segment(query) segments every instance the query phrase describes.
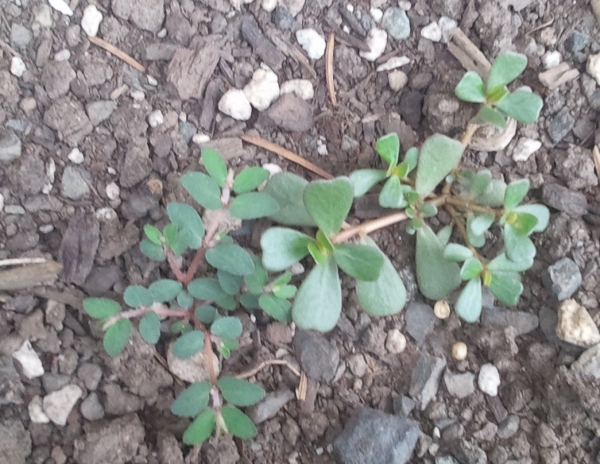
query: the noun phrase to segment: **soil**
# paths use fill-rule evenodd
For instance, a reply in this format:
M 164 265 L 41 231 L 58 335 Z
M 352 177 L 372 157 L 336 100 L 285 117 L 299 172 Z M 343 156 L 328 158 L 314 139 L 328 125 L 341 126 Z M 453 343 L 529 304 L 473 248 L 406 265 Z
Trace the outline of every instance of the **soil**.
M 38 267 L 0 293 L 0 461 L 7 463 L 333 463 L 332 444 L 356 409 L 364 406 L 402 414 L 420 354 L 429 353 L 447 361 L 446 373 L 478 373 L 482 365 L 492 362 L 500 372 L 499 396 L 491 397 L 476 388 L 462 399 L 451 393 L 443 379 L 427 408 L 403 412 L 418 422 L 422 433 L 410 462 L 596 463 L 600 453 L 598 381 L 583 381 L 570 367 L 584 350 L 561 341 L 555 335 L 557 300 L 541 281 L 546 268 L 562 258 L 571 257 L 584 277 L 573 297 L 599 322 L 599 197 L 590 148 L 600 140 L 597 120 L 600 92 L 585 68 L 587 56 L 600 51 L 598 24 L 587 2 L 512 0 L 415 0 L 409 3 L 410 37 L 389 40 L 383 57 L 373 63 L 360 58 L 356 45 L 364 45 L 358 26 L 371 27 L 370 6 L 385 9 L 398 3 L 386 0 L 278 0 L 299 13 L 295 18 L 265 11 L 257 0 L 235 10 L 227 0 L 72 0 L 73 16 L 62 15 L 42 0 L 0 0 L 0 126 L 20 139 L 18 155 L 0 160 L 0 259 L 43 257 L 66 265 L 55 282 L 50 268 Z M 185 447 L 180 440 L 187 422 L 170 414 L 172 398 L 183 388 L 159 362 L 153 347 L 136 338 L 117 360 L 104 355 L 99 332 L 80 309 L 83 296 L 118 296 L 129 283 L 145 285 L 169 271 L 146 259 L 137 247 L 144 224 L 164 224 L 166 202 L 183 197 L 177 181 L 182 172 L 197 168 L 200 146 L 191 139 L 197 133 L 206 134 L 234 168 L 272 163 L 310 179 L 317 178 L 307 171 L 240 140 L 241 134 L 257 135 L 299 154 L 335 176 L 378 164 L 373 148 L 377 137 L 396 130 L 405 148 L 421 143 L 436 130 L 457 137 L 471 114 L 467 104 L 457 105 L 452 92 L 464 70 L 445 45 L 420 37 L 421 29 L 444 15 L 452 17 L 489 60 L 508 49 L 527 54 L 530 63 L 520 82 L 541 94 L 545 103 L 539 122 L 519 128 L 509 147 L 497 152 L 466 152 L 464 166 L 484 167 L 507 180 L 525 176 L 532 181 L 532 198 L 547 201 L 543 186 L 557 183 L 565 187 L 553 206 L 550 228 L 535 239 L 539 249 L 534 268 L 526 274 L 524 295 L 509 317 L 468 326 L 452 316 L 444 321 L 430 318 L 431 308 L 405 310 L 401 315 L 374 320 L 360 311 L 352 287 L 344 286 L 344 312 L 337 328 L 319 339 L 324 349 L 316 357 L 321 378 L 309 380 L 307 400 L 289 399 L 299 380 L 285 367 L 270 365 L 252 379 L 283 398 L 254 440 L 212 439 L 201 447 Z M 272 115 L 254 110 L 249 121 L 237 121 L 216 110 L 217 99 L 229 88 L 242 88 L 264 61 L 284 80 L 307 78 L 315 86 L 309 109 L 293 113 L 294 101 L 281 103 Z M 226 372 L 240 372 L 281 355 L 298 366 L 302 346 L 291 330 L 258 313 L 245 319 L 246 345 L 222 366 Z M 357 21 L 349 39 L 335 44 L 334 63 L 337 106 L 330 104 L 326 85 L 324 59 L 310 60 L 297 44 L 294 31 L 311 26 L 325 37 L 343 24 L 338 5 L 352 4 Z M 424 301 L 414 286 L 413 240 L 400 224 L 373 235 L 405 278 L 412 301 Z M 69 384 L 78 386 L 82 395 L 63 425 L 32 422 L 32 403 Z M 97 35 L 145 65 L 144 74 L 92 43 L 79 26 L 86 5 L 95 4 L 104 16 Z M 544 53 L 557 50 L 579 76 L 551 90 L 540 83 Z M 17 370 L 11 356 L 27 338 L 41 358 L 45 374 L 30 380 Z M 386 73 L 374 69 L 392 56 L 407 56 L 411 62 L 401 68 L 409 78 L 403 89 L 392 91 Z M 524 162 L 512 159 L 518 140 L 524 136 L 542 142 L 541 148 Z M 406 336 L 406 348 L 398 354 L 386 349 L 387 334 L 397 329 Z M 255 247 L 265 221 L 243 228 L 238 239 Z M 466 342 L 469 352 L 464 361 L 453 360 L 450 349 L 456 341 Z M 27 68 L 20 78 L 10 73 L 12 57 L 19 55 Z M 376 209 L 357 206 L 354 222 L 377 214 Z M 162 111 L 163 123 L 151 128 L 148 117 L 156 110 Z

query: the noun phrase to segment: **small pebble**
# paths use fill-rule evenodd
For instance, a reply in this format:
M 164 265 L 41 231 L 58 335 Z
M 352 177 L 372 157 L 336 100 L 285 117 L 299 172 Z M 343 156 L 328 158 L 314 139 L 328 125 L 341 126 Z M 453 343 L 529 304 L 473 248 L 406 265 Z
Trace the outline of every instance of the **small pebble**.
M 83 393 L 82 389 L 76 385 L 70 384 L 57 391 L 55 391 L 44 397 L 43 402 L 43 408 L 46 415 L 56 424 L 62 426 L 66 425 L 67 419 L 73 408 Z
M 481 391 L 486 394 L 490 396 L 497 396 L 498 392 L 498 387 L 500 384 L 500 377 L 498 369 L 492 364 L 489 363 L 482 366 L 479 373 L 478 381 L 478 385 Z
M 26 71 L 26 66 L 24 62 L 20 57 L 16 56 L 11 59 L 11 63 L 10 72 L 15 76 L 19 78 L 23 76 L 23 75 Z
M 437 318 L 441 319 L 445 319 L 449 317 L 451 310 L 450 312 L 450 307 L 449 303 L 445 300 L 437 300 L 434 306 L 434 313 Z
M 512 157 L 514 161 L 527 161 L 533 153 L 534 153 L 540 148 L 542 144 L 540 141 L 522 137 L 518 141 L 514 149 Z
M 369 61 L 374 61 L 382 55 L 385 50 L 387 43 L 387 34 L 384 30 L 375 28 L 370 31 L 366 40 L 366 44 L 369 46 L 370 50 L 369 52 L 361 51 L 359 55 Z
M 556 333 L 560 339 L 574 345 L 582 347 L 590 347 L 600 343 L 600 333 L 593 319 L 587 310 L 573 299 L 569 299 L 562 302 L 558 311 L 558 322 L 556 328 Z
M 272 12 L 277 6 L 278 2 L 278 0 L 262 0 L 261 5 L 262 9 L 268 12 Z
M 65 15 L 72 16 L 73 12 L 69 5 L 64 1 L 66 0 L 48 0 L 48 3 L 56 10 Z
M 377 71 L 388 71 L 393 70 L 402 66 L 406 64 L 410 63 L 410 59 L 404 55 L 400 57 L 395 57 L 391 58 L 387 61 L 377 67 Z
M 312 82 L 308 80 L 304 79 L 293 79 L 283 83 L 281 86 L 280 91 L 281 94 L 292 93 L 304 100 L 311 100 L 314 96 L 314 88 Z
M 67 61 L 69 60 L 71 56 L 71 52 L 67 49 L 63 49 L 56 53 L 54 57 L 55 61 Z
M 218 104 L 218 110 L 236 120 L 246 121 L 246 120 L 250 119 L 252 111 L 252 107 L 243 90 L 237 89 L 230 89 L 222 96 Z
M 282 172 L 282 168 L 278 165 L 273 163 L 267 163 L 262 166 L 262 168 L 268 171 L 271 177 L 276 174 Z
M 28 97 L 23 99 L 20 103 L 20 107 L 23 111 L 27 113 L 33 110 L 37 107 L 37 103 L 34 97 Z
M 2 212 L 4 208 L 5 202 L 4 195 L 0 193 L 0 212 Z
M 599 54 L 591 55 L 588 57 L 586 70 L 596 81 L 600 86 L 600 52 Z
M 370 10 L 370 14 L 373 19 L 376 23 L 379 23 L 381 20 L 383 16 L 383 12 L 381 9 L 377 8 L 371 8 Z
M 466 359 L 468 351 L 467 345 L 463 342 L 457 342 L 453 344 L 452 350 L 452 354 L 453 358 L 459 361 Z
M 421 29 L 421 36 L 424 38 L 433 42 L 440 42 L 442 38 L 442 31 L 440 27 L 437 22 L 433 22 Z
M 314 29 L 301 29 L 296 32 L 296 38 L 298 42 L 307 53 L 309 57 L 314 60 L 317 60 L 323 57 L 325 51 L 326 45 L 325 39 Z
M 96 6 L 91 4 L 85 8 L 83 16 L 81 22 L 81 26 L 84 31 L 88 36 L 92 37 L 96 37 L 99 29 L 100 24 L 102 21 L 103 17 L 102 13 L 98 10 Z
M 19 349 L 12 354 L 12 356 L 20 365 L 22 369 L 23 375 L 29 379 L 31 379 L 42 376 L 45 372 L 41 361 L 38 355 L 33 348 L 29 340 L 25 340 Z
M 192 137 L 192 141 L 197 144 L 200 145 L 208 142 L 211 140 L 210 136 L 205 134 L 199 133 L 197 133 Z
M 134 101 L 142 101 L 145 99 L 145 95 L 143 91 L 137 90 L 132 90 L 131 92 L 131 96 Z
M 151 127 L 154 128 L 164 123 L 164 118 L 163 114 L 161 110 L 154 110 L 148 117 L 148 122 Z
M 30 419 L 33 423 L 49 423 L 50 420 L 43 410 L 42 399 L 39 395 L 35 395 L 32 399 L 28 406 L 28 410 Z
M 543 55 L 542 58 L 542 62 L 546 70 L 547 69 L 554 68 L 560 64 L 562 60 L 562 56 L 560 52 L 558 51 L 551 51 L 553 52 L 548 52 Z
M 407 341 L 405 335 L 401 333 L 399 329 L 391 329 L 387 334 L 385 345 L 387 351 L 393 354 L 398 354 L 404 351 L 406 347 Z
M 77 164 L 82 164 L 84 161 L 84 156 L 82 152 L 77 148 L 75 148 L 69 153 L 68 158 L 72 163 Z
M 150 75 L 147 75 L 147 81 L 149 85 L 153 86 L 157 86 L 158 84 L 158 83 L 157 79 Z
M 449 43 L 452 37 L 453 31 L 458 25 L 457 21 L 451 18 L 443 16 L 439 19 L 438 23 L 440 27 L 441 31 L 441 43 Z
M 243 91 L 251 105 L 259 111 L 263 111 L 269 108 L 272 102 L 276 100 L 280 95 L 280 91 L 278 81 L 278 77 L 272 70 L 266 70 L 261 68 L 256 70 L 253 74 L 251 81 L 244 87 Z
M 115 200 L 119 197 L 120 193 L 120 189 L 118 185 L 114 182 L 112 182 L 106 185 L 106 193 L 107 197 L 111 200 Z
M 48 224 L 40 226 L 38 230 L 43 234 L 47 234 L 53 231 L 54 230 L 54 226 L 51 224 Z
M 399 70 L 395 70 L 388 74 L 388 82 L 391 89 L 395 91 L 398 91 L 405 87 L 408 81 L 408 77 L 403 71 Z

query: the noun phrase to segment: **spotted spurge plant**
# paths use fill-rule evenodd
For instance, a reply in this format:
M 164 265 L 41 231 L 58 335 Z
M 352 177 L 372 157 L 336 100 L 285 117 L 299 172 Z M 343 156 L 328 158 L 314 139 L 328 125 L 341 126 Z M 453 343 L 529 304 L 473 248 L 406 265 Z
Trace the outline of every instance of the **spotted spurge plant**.
M 368 235 L 377 230 L 407 220 L 406 230 L 416 236 L 416 275 L 421 294 L 432 300 L 447 299 L 462 286 L 455 303 L 456 314 L 466 322 L 478 321 L 482 308 L 482 289 L 486 286 L 499 301 L 507 305 L 515 305 L 522 291 L 521 274 L 532 266 L 537 249 L 529 236 L 546 228 L 550 213 L 545 206 L 525 202 L 530 187 L 527 179 L 506 183 L 486 170 L 475 172 L 461 170 L 458 164 L 476 129 L 484 123 L 504 127 L 508 117 L 527 124 L 536 120 L 542 107 L 542 99 L 523 86 L 512 92 L 506 87 L 524 71 L 527 58 L 514 52 L 498 56 L 485 81 L 475 73 L 467 72 L 456 88 L 457 97 L 481 106 L 459 141 L 437 133 L 428 138 L 420 148 L 411 147 L 403 154 L 397 134 L 388 134 L 377 141 L 376 148 L 385 168 L 357 170 L 348 176 L 310 182 L 286 171 L 272 176 L 265 169 L 250 166 L 235 174 L 214 150 L 206 148 L 201 151 L 205 172 L 189 172 L 179 180 L 192 199 L 205 210 L 203 221 L 196 207 L 183 203 L 170 203 L 166 210 L 169 221 L 160 228 L 148 224 L 140 248 L 149 259 L 167 262 L 165 277 L 146 286 L 134 285 L 127 287 L 120 302 L 105 298 L 87 298 L 83 309 L 101 324 L 106 352 L 113 357 L 119 355 L 128 343 L 134 320 L 143 339 L 154 345 L 163 337 L 174 340 L 170 348 L 175 356 L 185 359 L 202 353 L 205 360 L 212 360 L 216 353 L 228 359 L 243 331 L 242 322 L 230 312 L 242 308 L 247 311 L 262 310 L 278 321 L 293 322 L 300 328 L 328 331 L 335 327 L 342 311 L 341 271 L 355 280 L 355 289 L 360 305 L 372 317 L 399 313 L 405 305 L 406 291 L 400 275 L 387 256 Z M 201 443 L 213 433 L 229 432 L 240 438 L 252 438 L 257 432 L 251 420 L 239 409 L 259 402 L 266 393 L 261 387 L 236 377 L 218 376 L 212 362 L 206 362 L 210 378 L 192 384 L 179 395 L 172 407 L 173 414 L 193 419 L 182 438 L 187 445 Z M 276 224 L 262 233 L 260 250 L 249 250 L 236 243 L 223 226 L 228 215 L 242 220 L 268 218 Z M 354 200 L 370 192 L 377 193 L 380 206 L 397 210 L 389 215 L 350 227 L 346 222 Z M 484 257 L 486 239 L 495 236 L 503 239 L 503 250 L 491 258 Z M 445 208 L 452 220 L 435 231 L 428 222 Z

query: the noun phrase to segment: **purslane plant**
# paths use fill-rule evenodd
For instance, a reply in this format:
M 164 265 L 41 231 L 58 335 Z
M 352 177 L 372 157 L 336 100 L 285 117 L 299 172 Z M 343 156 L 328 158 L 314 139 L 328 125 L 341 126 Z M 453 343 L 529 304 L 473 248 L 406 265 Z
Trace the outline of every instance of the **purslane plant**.
M 101 322 L 106 352 L 115 357 L 125 348 L 133 326 L 131 321 L 139 318 L 138 329 L 144 340 L 155 345 L 163 334 L 175 339 L 171 349 L 179 358 L 188 358 L 203 350 L 205 360 L 212 360 L 216 351 L 226 359 L 237 346 L 243 329 L 239 319 L 227 313 L 241 307 L 249 311 L 260 309 L 281 322 L 295 322 L 299 328 L 329 331 L 336 326 L 343 306 L 340 270 L 356 281 L 355 290 L 361 307 L 373 317 L 399 313 L 405 305 L 406 291 L 397 269 L 367 234 L 405 220 L 407 232 L 416 235 L 416 275 L 421 294 L 432 300 L 446 299 L 463 284 L 454 306 L 458 316 L 468 322 L 478 321 L 482 308 L 482 289 L 487 286 L 501 303 L 515 305 L 522 291 L 521 274 L 532 266 L 536 251 L 530 234 L 546 229 L 550 213 L 544 205 L 524 203 L 530 183 L 523 179 L 507 184 L 484 169 L 476 173 L 460 170 L 459 164 L 464 151 L 478 126 L 485 123 L 504 127 L 508 116 L 526 124 L 537 120 L 543 100 L 523 86 L 511 93 L 506 87 L 525 70 L 526 57 L 511 52 L 497 57 L 486 81 L 468 71 L 456 88 L 458 98 L 482 105 L 460 141 L 438 134 L 431 135 L 420 148 L 412 147 L 401 156 L 401 145 L 396 133 L 379 138 L 375 148 L 387 168 L 358 170 L 345 177 L 311 182 L 286 172 L 270 176 L 263 168 L 249 167 L 235 175 L 213 149 L 202 149 L 202 160 L 206 172 L 190 172 L 179 180 L 193 199 L 207 211 L 207 227 L 195 207 L 180 202 L 167 205 L 169 223 L 160 229 L 146 225 L 140 250 L 151 259 L 167 262 L 173 278 L 161 279 L 146 287 L 134 284 L 126 289 L 122 300 L 129 309 L 123 311 L 120 303 L 103 297 L 84 300 L 84 311 Z M 214 432 L 229 432 L 244 439 L 256 435 L 256 428 L 239 408 L 259 402 L 266 392 L 260 387 L 233 377 L 218 377 L 211 361 L 207 363 L 210 379 L 190 385 L 173 403 L 172 413 L 194 419 L 184 434 L 184 443 L 199 444 Z M 260 257 L 237 244 L 221 226 L 227 214 L 242 220 L 267 217 L 277 223 L 262 234 Z M 381 206 L 398 210 L 387 216 L 351 227 L 345 222 L 355 198 L 376 191 Z M 495 236 L 503 239 L 504 249 L 494 257 L 484 258 L 486 239 Z M 453 220 L 435 232 L 427 222 L 444 208 Z M 294 268 L 300 261 L 311 270 L 298 277 Z M 185 272 L 181 266 L 189 249 L 195 252 Z M 195 275 L 204 262 L 210 266 L 201 278 Z

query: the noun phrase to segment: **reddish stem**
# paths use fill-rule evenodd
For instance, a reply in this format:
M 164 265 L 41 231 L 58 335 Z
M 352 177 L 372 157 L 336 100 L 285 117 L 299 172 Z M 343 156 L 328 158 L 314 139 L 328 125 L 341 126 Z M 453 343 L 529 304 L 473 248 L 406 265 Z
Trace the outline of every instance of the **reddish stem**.
M 204 260 L 205 254 L 207 249 L 213 247 L 212 241 L 219 225 L 222 213 L 222 210 L 218 210 L 213 218 L 204 238 L 202 246 L 197 252 L 185 275 L 179 280 L 186 285 L 191 282 L 200 264 Z
M 186 277 L 176 262 L 172 251 L 170 248 L 166 247 L 166 253 L 167 259 L 171 269 L 178 281 L 183 282 Z

